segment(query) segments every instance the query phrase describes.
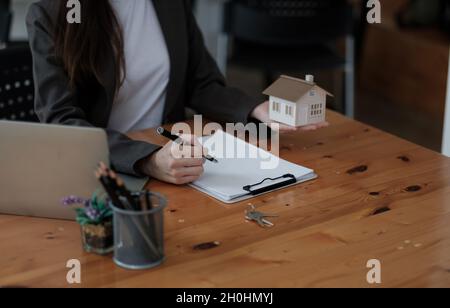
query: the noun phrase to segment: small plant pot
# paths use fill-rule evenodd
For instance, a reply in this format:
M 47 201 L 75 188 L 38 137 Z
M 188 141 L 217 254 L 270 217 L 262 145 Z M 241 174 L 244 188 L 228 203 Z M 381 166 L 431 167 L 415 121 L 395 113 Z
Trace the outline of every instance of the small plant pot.
M 104 223 L 99 225 L 89 225 L 91 224 L 81 226 L 82 239 L 83 247 L 86 252 L 101 255 L 106 255 L 111 253 L 114 249 L 113 230 L 113 226 L 112 221 L 108 221 Z

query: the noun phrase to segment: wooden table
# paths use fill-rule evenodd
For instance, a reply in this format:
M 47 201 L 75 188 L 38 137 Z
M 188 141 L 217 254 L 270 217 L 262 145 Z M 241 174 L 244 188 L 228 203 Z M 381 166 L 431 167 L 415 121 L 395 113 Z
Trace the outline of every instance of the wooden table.
M 243 219 L 248 202 L 226 206 L 188 187 L 178 187 L 154 181 L 150 184 L 150 188 L 166 195 L 170 201 L 165 215 L 166 261 L 163 266 L 152 270 L 138 272 L 126 271 L 115 266 L 110 258 L 86 254 L 81 249 L 79 227 L 73 222 L 9 216 L 0 216 L 0 286 L 50 287 L 57 286 L 66 287 L 66 262 L 70 259 L 79 259 L 82 264 L 82 287 L 361 287 L 368 287 L 366 263 L 370 259 L 379 259 L 382 265 L 382 287 L 450 287 L 450 159 L 381 131 L 330 112 L 331 127 L 316 132 L 302 133 L 282 137 L 281 156 L 289 160 L 315 169 L 320 176 L 318 180 L 256 198 L 250 201 L 262 211 L 280 214 L 273 229 L 263 229 Z M 196 244 L 218 241 L 222 244 L 214 249 L 194 250 Z M 152 133 L 144 132 L 134 136 L 141 139 L 154 138 Z

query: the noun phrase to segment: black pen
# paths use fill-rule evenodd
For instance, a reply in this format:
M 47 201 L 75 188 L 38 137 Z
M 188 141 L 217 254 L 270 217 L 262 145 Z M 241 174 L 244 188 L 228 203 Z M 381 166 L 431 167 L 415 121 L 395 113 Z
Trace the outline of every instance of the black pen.
M 171 133 L 162 127 L 160 127 L 157 129 L 157 133 L 162 136 L 166 137 L 168 139 L 174 141 L 176 141 L 181 138 L 180 137 L 176 135 L 171 134 Z M 211 162 L 218 163 L 218 160 L 213 157 L 209 155 L 202 155 L 204 156 L 202 157 Z
M 125 208 L 123 204 L 120 200 L 116 192 L 112 186 L 110 181 L 108 177 L 104 175 L 102 175 L 100 171 L 96 171 L 95 174 L 97 178 L 100 182 L 104 188 L 105 191 L 111 200 L 112 203 L 117 207 L 122 209 L 126 209 Z

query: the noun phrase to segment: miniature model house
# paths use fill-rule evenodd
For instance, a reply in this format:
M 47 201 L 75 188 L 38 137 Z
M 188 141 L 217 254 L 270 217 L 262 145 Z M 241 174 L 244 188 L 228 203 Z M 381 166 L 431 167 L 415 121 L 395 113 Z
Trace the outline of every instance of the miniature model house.
M 287 76 L 282 76 L 274 83 L 270 87 L 264 91 L 264 94 L 270 96 L 270 116 L 271 120 L 292 126 L 302 126 L 319 123 L 325 121 L 326 111 L 326 97 L 332 95 L 314 83 L 314 76 L 308 74 L 305 81 L 303 80 Z

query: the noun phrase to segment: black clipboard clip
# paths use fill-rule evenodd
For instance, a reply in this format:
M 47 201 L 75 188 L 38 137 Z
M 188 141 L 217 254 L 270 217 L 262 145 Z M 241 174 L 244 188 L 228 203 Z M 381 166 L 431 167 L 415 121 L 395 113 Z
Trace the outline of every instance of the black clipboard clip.
M 297 180 L 295 176 L 291 174 L 287 174 L 276 178 L 267 178 L 258 183 L 251 185 L 244 186 L 243 189 L 244 190 L 250 193 L 250 195 L 257 195 L 284 187 L 297 183 Z M 258 189 L 252 190 L 253 187 L 258 186 L 262 184 L 267 181 L 276 181 L 281 179 L 288 179 L 285 181 L 280 182 L 269 186 Z

